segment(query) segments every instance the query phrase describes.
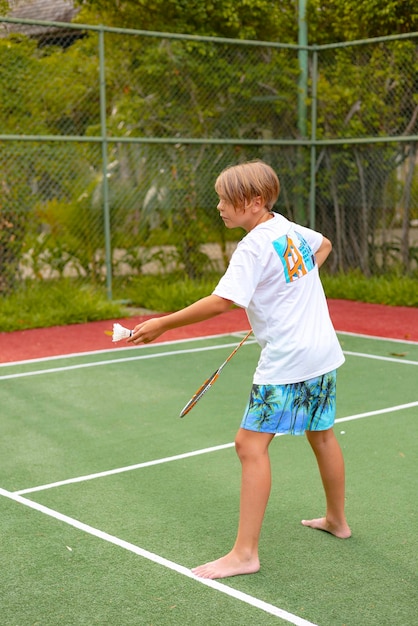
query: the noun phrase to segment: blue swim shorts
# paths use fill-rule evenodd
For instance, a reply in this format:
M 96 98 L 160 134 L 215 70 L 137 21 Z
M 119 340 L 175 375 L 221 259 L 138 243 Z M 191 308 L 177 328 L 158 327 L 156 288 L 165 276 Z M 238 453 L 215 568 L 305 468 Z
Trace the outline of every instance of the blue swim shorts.
M 241 428 L 258 432 L 302 435 L 306 431 L 319 431 L 326 430 L 332 427 L 334 423 L 336 410 L 336 370 L 303 382 L 280 385 L 253 385 L 251 391 L 249 400 L 241 424 Z

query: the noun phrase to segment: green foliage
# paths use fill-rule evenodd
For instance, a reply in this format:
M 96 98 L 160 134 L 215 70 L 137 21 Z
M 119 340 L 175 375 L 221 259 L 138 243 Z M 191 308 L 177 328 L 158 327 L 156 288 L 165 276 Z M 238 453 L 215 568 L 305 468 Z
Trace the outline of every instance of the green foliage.
M 298 37 L 297 26 L 298 1 L 294 0 L 213 0 L 209 3 L 205 0 L 129 0 L 116 3 L 109 0 L 79 0 L 82 10 L 77 20 L 86 23 L 105 23 L 106 25 L 147 30 L 238 38 L 278 41 L 286 43 L 296 43 Z M 307 0 L 308 43 L 323 44 L 418 31 L 418 4 L 413 0 L 329 0 Z
M 35 39 L 30 39 L 20 35 L 14 35 L 7 39 L 0 39 L 0 64 L 3 69 L 0 75 L 0 86 L 2 93 L 8 96 L 0 98 L 0 117 L 3 133 L 24 134 L 83 134 L 88 126 L 98 122 L 100 118 L 97 89 L 98 69 L 97 42 L 94 37 L 79 41 L 67 49 L 51 46 L 44 48 L 39 48 Z
M 340 41 L 355 40 L 418 31 L 418 8 L 415 0 L 359 0 L 308 0 L 307 7 L 307 19 L 309 26 L 309 42 L 318 44 L 333 43 Z
M 91 35 L 87 38 L 77 41 L 71 46 L 65 49 L 50 46 L 43 49 L 39 61 L 39 66 L 43 79 L 41 100 L 44 120 L 49 132 L 53 134 L 77 135 L 90 134 L 90 129 L 98 125 L 100 120 L 100 111 L 97 91 L 98 65 L 97 36 Z
M 23 37 L 14 36 L 9 39 L 0 39 L 0 65 L 2 69 L 0 76 L 0 86 L 2 94 L 7 94 L 7 97 L 0 98 L 0 119 L 2 123 L 2 132 L 19 134 L 27 132 L 29 122 L 34 132 L 45 132 L 43 121 L 42 107 L 40 99 L 31 102 L 27 87 L 28 83 L 34 84 L 35 92 L 41 93 L 41 86 L 46 77 L 40 70 L 36 42 Z
M 244 139 L 297 138 L 298 60 L 296 50 L 209 42 L 105 33 L 106 124 L 108 137 L 158 139 L 158 144 L 110 142 L 106 145 L 108 169 L 103 173 L 101 145 L 71 142 L 8 142 L 0 147 L 2 197 L 0 201 L 0 293 L 8 293 L 22 277 L 53 278 L 79 275 L 97 285 L 104 281 L 104 185 L 107 181 L 113 268 L 116 274 L 141 273 L 157 249 L 163 269 L 181 268 L 193 280 L 214 269 L 200 244 L 215 241 L 221 245 L 225 261 L 227 234 L 217 215 L 213 183 L 219 171 L 229 163 L 264 157 L 281 175 L 282 192 L 277 209 L 291 218 L 305 216 L 309 190 L 309 156 L 303 148 L 244 145 L 182 143 L 182 139 Z M 401 217 L 415 214 L 416 177 L 399 176 L 400 164 L 412 162 L 411 147 L 406 144 L 317 149 L 317 226 L 335 242 L 336 269 L 360 267 L 365 274 L 379 270 L 379 231 Z M 98 34 L 88 30 L 72 46 L 37 45 L 36 41 L 17 34 L 0 41 L 0 87 L 5 98 L 0 99 L 0 124 L 4 133 L 78 135 L 82 138 L 101 134 Z M 413 134 L 416 124 L 416 48 L 412 41 L 398 41 L 384 44 L 320 51 L 317 133 L 319 139 L 332 138 Z M 293 0 L 211 0 L 154 0 L 129 1 L 84 0 L 78 21 L 152 30 L 289 42 L 297 40 L 297 3 Z M 399 32 L 415 27 L 417 11 L 410 2 L 334 0 L 325 4 L 312 0 L 308 4 L 309 40 L 317 42 Z M 404 236 L 400 256 L 403 260 L 416 252 L 407 250 Z M 165 139 L 179 138 L 179 144 L 164 143 Z M 160 249 L 170 245 L 170 259 Z
M 26 229 L 26 204 L 31 192 L 28 177 L 33 152 L 26 153 L 24 162 L 20 163 L 8 158 L 4 144 L 0 148 L 0 159 L 2 163 L 2 171 L 1 175 L 2 191 L 0 203 L 0 293 L 10 292 L 14 284 Z M 34 75 L 37 81 L 37 61 L 32 57 L 37 46 L 32 42 L 18 39 L 6 40 L 0 39 L 0 65 L 2 69 L 0 76 L 0 88 L 3 96 L 0 100 L 0 118 L 3 133 L 25 133 L 25 120 L 29 118 L 31 108 L 35 118 L 41 109 L 36 102 L 31 106 L 25 87 Z M 42 123 L 38 122 L 35 129 L 41 133 L 44 129 Z M 20 157 L 24 151 L 23 146 L 18 146 L 16 150 Z M 20 185 L 16 183 L 19 178 L 23 179 Z
M 400 274 L 390 274 L 383 276 L 379 276 L 367 277 L 359 271 L 353 271 L 346 273 L 341 273 L 334 275 L 330 275 L 323 271 L 321 274 L 321 278 L 327 297 L 331 299 L 342 299 L 390 305 L 406 306 L 411 307 L 418 307 L 418 276 L 407 276 Z
M 212 292 L 220 278 L 220 274 L 214 272 L 206 274 L 204 278 L 192 279 L 184 276 L 184 273 L 176 272 L 176 273 L 157 275 L 143 275 L 134 277 L 128 282 L 115 282 L 115 294 L 118 299 L 129 302 L 129 306 L 138 307 L 161 312 L 168 312 L 177 310 L 191 304 L 200 298 L 207 296 Z
M 80 63 L 79 48 L 85 44 L 80 42 L 64 52 L 61 48 L 50 47 L 42 49 L 38 47 L 36 41 L 19 35 L 14 35 L 7 39 L 0 39 L 0 66 L 5 69 L 0 73 L 0 89 L 3 96 L 0 100 L 0 123 L 3 133 L 16 134 L 29 134 L 84 133 L 89 122 L 98 117 L 98 106 L 88 107 L 88 99 L 92 70 L 94 74 L 93 85 L 97 101 L 97 60 L 84 53 Z M 0 201 L 1 216 L 0 231 L 0 292 L 6 293 L 12 289 L 20 273 L 22 253 L 35 246 L 41 254 L 40 244 L 49 228 L 48 221 L 44 222 L 41 215 L 50 211 L 48 203 L 69 201 L 76 189 L 74 182 L 78 177 L 78 184 L 84 186 L 91 163 L 80 160 L 80 152 L 74 145 L 64 144 L 59 147 L 60 155 L 66 165 L 66 177 L 57 168 L 57 145 L 15 142 L 1 145 L 0 150 L 2 197 Z M 59 255 L 66 252 L 66 243 L 60 242 L 45 252 L 53 266 L 62 262 Z
M 93 288 L 68 279 L 36 282 L 28 281 L 12 294 L 0 298 L 0 332 L 78 323 L 123 317 L 130 314 L 134 315 L 138 313 L 138 308 L 159 312 L 170 312 L 178 310 L 211 293 L 219 280 L 221 274 L 211 273 L 200 279 L 191 280 L 178 272 L 164 275 L 140 275 L 131 277 L 129 281 L 116 279 L 114 285 L 114 294 L 118 300 L 110 302 L 106 298 L 104 288 Z M 331 275 L 322 270 L 321 277 L 327 298 L 353 300 L 391 305 L 418 307 L 417 276 L 409 277 L 396 274 L 370 278 L 366 277 L 358 271 Z M 121 301 L 129 303 L 129 308 L 120 304 Z
M 116 3 L 109 0 L 78 0 L 82 9 L 77 20 L 86 23 L 102 23 L 113 26 L 146 30 L 250 39 L 292 41 L 297 38 L 296 15 L 294 0 L 212 0 L 208 2 L 204 0 L 131 0 Z
M 24 283 L 12 294 L 0 298 L 0 332 L 78 323 L 114 318 L 123 316 L 124 310 L 120 304 L 108 301 L 103 288 L 102 290 L 68 280 L 38 282 L 28 281 Z
M 28 193 L 27 187 L 10 187 L 7 183 L 3 187 L 3 193 L 0 199 L 0 293 L 8 293 L 13 289 L 21 255 L 23 244 L 23 240 L 26 228 L 25 213 L 22 209 L 22 205 Z
M 318 156 L 317 192 L 316 192 L 318 224 L 335 242 L 336 262 L 339 270 L 358 267 L 367 275 L 378 269 L 379 248 L 376 244 L 377 231 L 394 220 L 397 214 L 409 211 L 413 180 L 399 175 L 401 163 L 413 160 L 413 144 L 384 143 L 376 145 L 343 146 L 339 148 L 324 146 Z M 372 137 L 409 134 L 416 125 L 416 72 L 418 68 L 415 41 L 399 40 L 380 45 L 366 45 L 321 51 L 318 85 L 318 106 L 317 133 L 319 138 Z M 401 254 L 402 258 L 409 256 L 405 237 Z M 395 175 L 397 180 L 396 193 L 388 193 L 394 186 Z M 327 222 L 332 215 L 332 226 Z
M 350 48 L 334 49 L 322 52 L 320 56 L 321 69 L 318 82 L 318 133 L 320 137 L 342 137 L 387 136 L 406 133 L 414 119 L 415 84 L 418 67 L 415 41 L 400 40 L 388 43 L 384 46 L 366 45 Z

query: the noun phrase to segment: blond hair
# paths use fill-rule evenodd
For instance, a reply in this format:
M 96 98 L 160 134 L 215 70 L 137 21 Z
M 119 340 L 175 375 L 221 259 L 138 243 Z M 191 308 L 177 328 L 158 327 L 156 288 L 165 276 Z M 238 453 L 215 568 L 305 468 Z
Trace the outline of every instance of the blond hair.
M 250 203 L 255 197 L 260 196 L 265 204 L 266 208 L 270 211 L 276 202 L 280 192 L 280 183 L 277 175 L 273 169 L 261 160 L 256 160 L 233 166 L 230 166 L 223 170 L 218 177 L 215 183 L 215 189 L 218 195 L 236 208 L 244 208 L 246 204 Z

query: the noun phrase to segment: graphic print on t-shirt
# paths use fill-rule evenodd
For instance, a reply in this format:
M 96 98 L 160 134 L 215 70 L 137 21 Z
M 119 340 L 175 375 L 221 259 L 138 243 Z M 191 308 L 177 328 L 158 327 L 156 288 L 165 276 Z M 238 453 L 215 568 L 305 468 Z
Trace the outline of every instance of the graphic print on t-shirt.
M 315 258 L 312 250 L 308 243 L 299 233 L 295 232 L 293 236 L 285 235 L 272 242 L 275 249 L 283 265 L 284 269 L 285 279 L 287 283 L 293 282 L 305 275 L 315 267 Z

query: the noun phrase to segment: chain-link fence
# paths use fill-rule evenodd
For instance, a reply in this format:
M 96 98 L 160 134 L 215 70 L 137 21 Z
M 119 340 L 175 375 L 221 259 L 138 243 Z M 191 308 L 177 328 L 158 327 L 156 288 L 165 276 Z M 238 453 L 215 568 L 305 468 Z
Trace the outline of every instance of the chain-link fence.
M 110 298 L 114 281 L 133 274 L 179 270 L 193 278 L 225 267 L 236 234 L 224 228 L 216 211 L 215 178 L 226 165 L 260 157 L 270 163 L 278 173 L 283 187 L 276 209 L 291 218 L 317 228 L 333 240 L 335 253 L 330 268 L 335 271 L 358 267 L 367 275 L 394 270 L 416 272 L 418 251 L 418 181 L 416 176 L 418 108 L 417 83 L 417 34 L 333 46 L 303 47 L 273 43 L 196 37 L 78 25 L 0 18 L 0 123 L 0 170 L 1 192 L 0 235 L 0 293 L 7 293 L 23 280 L 74 278 L 105 285 Z

